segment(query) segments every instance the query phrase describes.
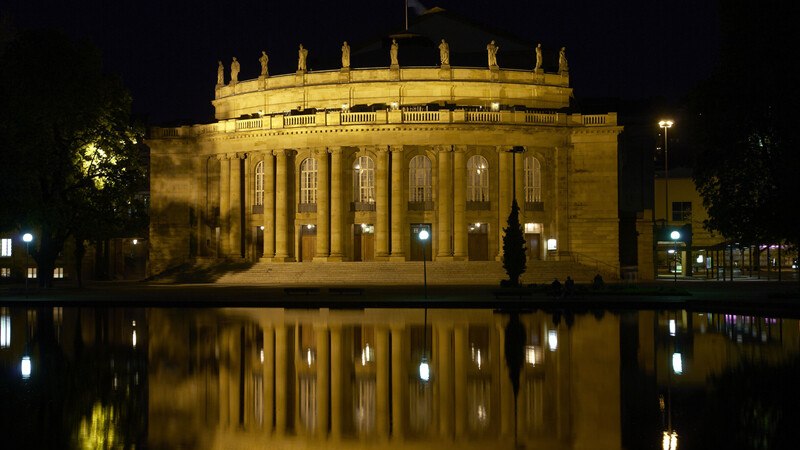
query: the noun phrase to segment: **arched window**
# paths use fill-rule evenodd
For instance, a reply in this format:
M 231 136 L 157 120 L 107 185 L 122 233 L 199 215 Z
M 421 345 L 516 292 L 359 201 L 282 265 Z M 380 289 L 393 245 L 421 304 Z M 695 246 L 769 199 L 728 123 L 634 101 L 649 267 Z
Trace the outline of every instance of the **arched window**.
M 476 155 L 469 158 L 467 166 L 468 177 L 467 184 L 467 202 L 489 202 L 489 184 L 488 161 L 482 156 Z
M 426 156 L 422 155 L 417 155 L 410 160 L 409 167 L 409 202 L 428 202 L 432 201 L 432 186 L 431 163 L 430 159 Z
M 254 178 L 255 186 L 254 205 L 264 205 L 264 162 L 262 161 L 256 165 L 255 170 L 255 176 Z
M 541 202 L 541 170 L 539 160 L 534 157 L 530 156 L 525 158 L 524 165 L 524 180 L 525 202 L 531 203 L 534 202 Z
M 375 203 L 375 169 L 373 160 L 367 156 L 359 156 L 356 160 L 353 166 L 353 188 L 354 202 L 363 203 Z
M 301 183 L 301 193 L 300 204 L 316 204 L 317 200 L 317 181 L 318 167 L 316 159 L 312 158 L 306 158 L 301 163 L 300 169 Z

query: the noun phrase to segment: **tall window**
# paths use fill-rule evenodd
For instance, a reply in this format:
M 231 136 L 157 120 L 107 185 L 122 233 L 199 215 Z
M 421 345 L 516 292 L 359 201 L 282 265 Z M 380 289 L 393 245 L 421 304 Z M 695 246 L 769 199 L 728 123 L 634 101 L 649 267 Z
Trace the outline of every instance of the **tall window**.
M 541 169 L 539 160 L 534 157 L 530 156 L 525 158 L 524 165 L 525 185 L 524 183 L 525 197 L 525 202 L 541 202 Z
M 353 166 L 353 185 L 354 201 L 362 203 L 375 203 L 375 169 L 373 160 L 367 156 L 359 156 L 356 160 Z
M 692 206 L 691 202 L 672 202 L 672 221 L 677 222 L 690 222 L 692 219 Z
M 430 159 L 426 156 L 422 155 L 417 155 L 410 160 L 409 167 L 409 202 L 427 202 L 432 201 L 432 186 L 431 163 Z
M 469 158 L 467 166 L 468 175 L 467 194 L 467 201 L 472 202 L 489 202 L 489 182 L 488 163 L 484 157 L 479 155 L 476 155 Z
M 8 257 L 12 256 L 12 239 L 8 238 L 2 238 L 4 239 L 0 239 L 1 245 L 1 247 L 0 256 L 4 257 Z
M 264 199 L 264 162 L 262 161 L 256 165 L 255 172 L 255 188 L 254 205 L 263 205 Z
M 302 161 L 300 169 L 301 175 L 301 203 L 306 204 L 316 204 L 317 200 L 317 183 L 318 167 L 316 159 L 312 158 L 308 158 Z

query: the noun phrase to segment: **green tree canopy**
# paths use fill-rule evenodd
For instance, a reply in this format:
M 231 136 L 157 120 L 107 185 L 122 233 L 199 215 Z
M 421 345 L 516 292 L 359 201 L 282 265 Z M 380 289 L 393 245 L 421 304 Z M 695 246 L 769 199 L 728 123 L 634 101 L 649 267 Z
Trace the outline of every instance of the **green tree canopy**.
M 131 98 L 118 80 L 104 74 L 98 52 L 88 44 L 75 42 L 60 34 L 51 32 L 23 32 L 4 44 L 0 50 L 0 139 L 0 186 L 6 199 L 0 214 L 0 229 L 31 231 L 35 237 L 32 254 L 37 263 L 40 285 L 51 284 L 54 263 L 68 238 L 91 239 L 106 238 L 133 223 L 141 224 L 142 206 L 136 202 L 136 193 L 146 188 L 146 171 L 141 132 L 131 125 L 130 112 Z
M 722 45 L 719 64 L 711 79 L 701 85 L 690 97 L 689 108 L 691 115 L 688 125 L 691 143 L 696 149 L 694 180 L 709 215 L 706 227 L 719 232 L 727 238 L 749 243 L 787 241 L 796 245 L 800 236 L 800 198 L 797 194 L 797 178 L 800 168 L 795 116 L 798 99 L 791 56 L 786 53 L 785 38 L 794 34 L 791 28 L 789 6 L 780 2 L 767 3 L 756 8 L 739 2 L 720 2 Z

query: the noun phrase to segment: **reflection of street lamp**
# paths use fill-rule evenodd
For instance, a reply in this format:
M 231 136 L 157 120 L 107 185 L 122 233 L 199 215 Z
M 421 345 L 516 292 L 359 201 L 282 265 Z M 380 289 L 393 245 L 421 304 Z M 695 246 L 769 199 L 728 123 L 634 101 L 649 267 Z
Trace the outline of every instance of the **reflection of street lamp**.
M 428 231 L 424 228 L 417 234 L 422 244 L 423 260 L 424 288 L 424 296 L 425 300 L 424 311 L 423 338 L 423 350 L 421 360 L 419 366 L 419 377 L 422 382 L 428 382 L 430 378 L 430 369 L 427 357 L 427 283 L 426 260 L 425 244 L 430 235 Z
M 677 230 L 673 230 L 670 234 L 670 238 L 673 240 L 673 258 L 675 263 L 674 276 L 674 281 L 677 281 L 677 240 L 680 239 L 681 235 Z
M 29 271 L 28 267 L 29 261 L 29 247 L 31 240 L 32 242 L 33 237 L 31 233 L 25 233 L 23 236 L 23 240 L 26 244 L 26 260 L 24 272 L 25 280 L 25 287 L 26 295 L 27 297 L 28 285 L 28 280 L 29 276 L 28 271 Z
M 674 122 L 671 120 L 662 120 L 658 122 L 660 128 L 664 128 L 664 161 L 665 183 L 665 209 L 664 214 L 665 220 L 664 225 L 666 226 L 668 222 L 669 201 L 668 196 L 668 184 L 669 180 L 668 163 L 668 129 L 671 128 Z

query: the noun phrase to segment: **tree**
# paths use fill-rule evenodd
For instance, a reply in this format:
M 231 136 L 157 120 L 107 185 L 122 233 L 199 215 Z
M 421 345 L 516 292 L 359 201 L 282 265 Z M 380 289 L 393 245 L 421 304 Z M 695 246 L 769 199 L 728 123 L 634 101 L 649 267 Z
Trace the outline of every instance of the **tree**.
M 507 325 L 504 331 L 504 348 L 505 358 L 510 380 L 512 384 L 514 399 L 514 429 L 515 449 L 517 446 L 517 401 L 520 385 L 520 375 L 523 367 L 524 359 L 524 351 L 526 339 L 526 331 L 524 326 L 520 321 L 518 312 L 513 312 Z
M 512 208 L 507 221 L 507 226 L 504 230 L 503 243 L 503 266 L 509 278 L 508 283 L 511 286 L 519 286 L 519 279 L 526 269 L 525 241 L 522 227 L 519 221 L 519 208 L 515 198 L 512 203 Z
M 722 45 L 719 64 L 711 79 L 699 86 L 690 97 L 689 135 L 696 154 L 694 180 L 709 215 L 705 227 L 719 232 L 727 238 L 747 243 L 788 241 L 796 246 L 800 240 L 800 200 L 796 194 L 800 161 L 794 116 L 798 99 L 798 90 L 794 88 L 793 72 L 790 67 L 792 59 L 784 55 L 785 37 L 793 35 L 788 6 L 777 2 L 755 8 L 741 2 L 721 2 L 720 6 Z
M 144 163 L 141 131 L 131 125 L 130 112 L 131 98 L 118 81 L 104 74 L 98 52 L 86 43 L 77 43 L 60 34 L 52 32 L 23 32 L 4 44 L 0 51 L 0 140 L 0 186 L 6 199 L 0 213 L 0 229 L 30 230 L 35 236 L 32 255 L 37 264 L 40 286 L 50 286 L 56 259 L 70 237 L 82 240 L 101 238 L 126 227 L 132 222 L 140 223 L 144 209 L 137 195 L 146 185 L 146 168 Z

